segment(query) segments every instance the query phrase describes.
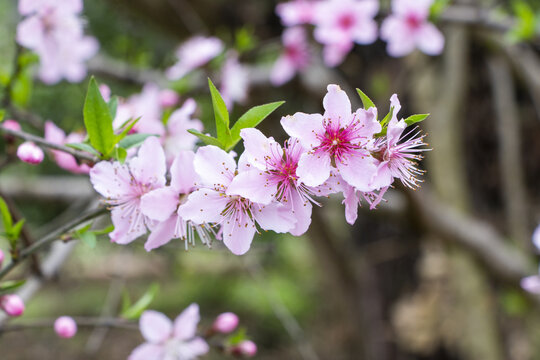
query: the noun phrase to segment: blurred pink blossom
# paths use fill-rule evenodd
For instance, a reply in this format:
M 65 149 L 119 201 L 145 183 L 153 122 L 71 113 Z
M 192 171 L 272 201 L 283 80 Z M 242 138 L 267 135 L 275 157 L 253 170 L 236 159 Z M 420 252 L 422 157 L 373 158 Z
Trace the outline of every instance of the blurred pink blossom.
M 25 305 L 22 299 L 18 295 L 14 294 L 7 294 L 9 295 L 4 295 L 0 297 L 0 307 L 8 316 L 13 317 L 17 317 L 23 314 L 25 309 Z
M 45 139 L 53 144 L 63 145 L 71 143 L 80 143 L 84 141 L 84 135 L 77 133 L 70 133 L 67 137 L 63 130 L 59 128 L 51 121 L 47 121 L 45 124 Z M 51 151 L 58 166 L 75 174 L 85 174 L 90 171 L 90 167 L 86 164 L 78 164 L 74 156 L 59 150 L 51 150 Z
M 77 325 L 74 319 L 68 316 L 63 316 L 56 319 L 54 323 L 54 329 L 56 333 L 59 337 L 66 338 L 72 338 L 77 332 Z
M 283 26 L 293 26 L 305 24 L 309 24 L 313 22 L 315 15 L 316 7 L 321 1 L 301 0 L 292 0 L 294 1 L 285 2 L 281 3 L 276 6 L 276 12 L 281 19 Z
M 146 342 L 135 348 L 128 358 L 128 360 L 166 360 L 170 359 L 187 360 L 191 360 L 196 359 L 200 356 L 205 354 L 209 351 L 209 347 L 204 339 L 196 335 L 197 326 L 200 320 L 199 309 L 198 304 L 192 304 L 175 319 L 174 323 L 162 313 L 156 311 L 150 310 L 145 311 L 141 316 L 139 323 L 141 332 Z
M 274 65 L 270 77 L 271 81 L 274 86 L 279 86 L 291 80 L 297 72 L 303 69 L 308 65 L 310 58 L 309 49 L 305 29 L 301 27 L 295 27 L 284 30 L 282 37 L 282 41 L 284 46 L 284 50 Z
M 159 96 L 160 106 L 163 108 L 167 108 L 172 107 L 178 104 L 180 98 L 176 91 L 168 89 L 165 89 L 160 91 Z
M 20 160 L 30 164 L 34 165 L 38 164 L 42 162 L 44 158 L 44 154 L 41 148 L 36 145 L 32 142 L 27 141 L 18 146 L 17 155 Z
M 239 319 L 237 315 L 231 312 L 228 312 L 218 315 L 212 326 L 213 331 L 221 333 L 226 334 L 230 333 L 235 330 L 239 323 Z
M 199 67 L 204 65 L 221 53 L 224 47 L 222 41 L 214 37 L 208 37 L 196 36 L 183 43 L 178 49 L 176 53 L 178 60 L 176 64 L 167 70 L 166 75 L 171 80 L 177 80 L 183 77 L 188 73 Z
M 163 143 L 167 159 L 168 164 L 172 163 L 172 161 L 182 150 L 194 150 L 197 141 L 197 137 L 191 134 L 186 130 L 190 129 L 194 129 L 199 131 L 203 131 L 203 125 L 200 120 L 192 118 L 197 106 L 196 102 L 192 99 L 187 99 L 182 106 L 171 114 L 167 122 L 165 135 L 161 139 Z
M 325 63 L 329 66 L 337 66 L 343 61 L 345 56 L 352 48 L 354 43 L 363 44 L 369 44 L 374 42 L 377 38 L 377 24 L 374 19 L 379 9 L 379 2 L 376 0 L 328 0 L 320 3 L 316 8 L 315 21 L 314 21 L 316 28 L 314 34 L 316 40 L 325 46 L 324 53 L 324 57 Z
M 232 354 L 241 356 L 246 357 L 252 357 L 256 355 L 257 351 L 257 347 L 255 343 L 253 341 L 249 340 L 244 340 L 239 344 L 235 346 L 231 349 Z
M 239 103 L 241 104 L 246 101 L 249 84 L 249 73 L 247 68 L 238 61 L 238 54 L 232 51 L 227 54 L 227 58 L 221 72 L 221 86 L 220 91 L 228 109 L 232 109 L 234 103 Z
M 381 38 L 387 42 L 387 50 L 390 55 L 396 57 L 404 56 L 410 53 L 416 48 L 429 55 L 438 55 L 443 51 L 444 45 L 444 38 L 442 34 L 433 24 L 428 21 L 429 10 L 434 0 L 393 0 L 392 5 L 392 14 L 383 21 L 381 28 Z

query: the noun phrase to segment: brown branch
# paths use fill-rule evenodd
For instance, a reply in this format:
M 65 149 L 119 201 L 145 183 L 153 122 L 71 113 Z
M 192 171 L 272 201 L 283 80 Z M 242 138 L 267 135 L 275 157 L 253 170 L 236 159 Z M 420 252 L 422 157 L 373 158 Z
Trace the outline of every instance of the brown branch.
M 139 328 L 136 322 L 131 321 L 120 318 L 106 317 L 73 317 L 78 327 L 96 327 L 117 328 L 133 330 L 138 330 Z M 8 332 L 30 330 L 28 329 L 53 328 L 54 326 L 55 319 L 38 319 L 31 322 L 8 325 L 0 325 L 0 334 Z

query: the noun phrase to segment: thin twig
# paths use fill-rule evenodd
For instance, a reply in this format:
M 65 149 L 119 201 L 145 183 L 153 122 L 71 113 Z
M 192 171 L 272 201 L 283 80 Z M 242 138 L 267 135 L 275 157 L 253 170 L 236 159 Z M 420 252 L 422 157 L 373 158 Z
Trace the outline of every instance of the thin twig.
M 52 149 L 61 151 L 67 153 L 76 157 L 81 160 L 85 160 L 94 163 L 99 161 L 99 158 L 90 154 L 71 148 L 66 146 L 53 143 L 48 141 L 43 138 L 20 131 L 13 130 L 5 128 L 4 126 L 0 126 L 0 132 L 20 138 L 26 141 L 30 141 L 42 146 Z
M 117 328 L 133 330 L 139 330 L 137 323 L 135 322 L 120 318 L 106 317 L 74 317 L 78 327 L 96 327 Z M 55 319 L 36 319 L 31 322 L 16 324 L 4 325 L 0 325 L 0 334 L 8 332 L 30 330 L 28 329 L 53 328 Z

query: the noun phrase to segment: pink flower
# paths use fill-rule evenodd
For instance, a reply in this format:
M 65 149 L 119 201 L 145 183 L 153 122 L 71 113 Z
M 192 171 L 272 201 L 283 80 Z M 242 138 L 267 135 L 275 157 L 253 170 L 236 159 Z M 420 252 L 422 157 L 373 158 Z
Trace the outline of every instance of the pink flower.
M 77 332 L 77 325 L 74 319 L 68 316 L 63 316 L 56 319 L 54 323 L 54 329 L 56 333 L 59 337 L 66 338 L 72 338 Z
M 22 14 L 29 15 L 17 27 L 17 40 L 19 44 L 36 52 L 40 58 L 40 77 L 46 84 L 54 84 L 64 78 L 71 82 L 80 82 L 86 75 L 86 68 L 84 62 L 96 54 L 99 46 L 95 38 L 83 36 L 83 22 L 77 15 L 82 9 L 82 2 L 73 0 L 65 1 L 53 1 L 49 0 L 40 2 L 33 0 L 20 2 L 19 7 Z
M 342 183 L 342 191 L 345 199 L 341 202 L 345 205 L 345 217 L 347 222 L 351 225 L 353 225 L 357 219 L 358 213 L 358 207 L 361 206 L 361 202 L 362 198 L 370 205 L 370 210 L 375 209 L 378 204 L 383 200 L 383 197 L 389 187 L 382 188 L 378 193 L 374 191 L 366 192 L 359 191 L 345 182 Z
M 304 69 L 309 64 L 310 56 L 305 30 L 301 27 L 295 27 L 293 28 L 287 29 L 283 32 L 282 39 L 285 49 L 274 65 L 270 77 L 271 82 L 275 86 L 279 86 L 287 82 L 293 78 L 297 71 Z
M 520 284 L 523 289 L 528 292 L 534 294 L 540 294 L 540 275 L 532 275 L 521 279 Z
M 404 142 L 402 134 L 407 125 L 403 119 L 397 121 L 397 114 L 401 107 L 397 95 L 394 94 L 391 98 L 391 102 L 393 109 L 393 114 L 392 118 L 388 124 L 386 137 L 381 138 L 376 141 L 374 145 L 374 155 L 378 160 L 378 166 L 377 171 L 371 183 L 374 189 L 378 189 L 390 186 L 396 177 L 400 179 L 403 184 L 410 188 L 418 187 L 421 180 L 416 177 L 425 173 L 416 167 L 417 162 L 423 157 L 418 153 L 429 150 L 421 147 L 426 145 L 423 141 L 425 135 L 419 136 L 419 131 Z
M 295 0 L 287 2 L 281 3 L 276 6 L 276 13 L 281 19 L 283 26 L 293 26 L 305 24 L 309 24 L 313 22 L 315 16 L 316 6 L 320 3 L 319 1 L 301 0 Z
M 21 127 L 20 125 L 17 121 L 10 119 L 8 119 L 2 122 L 2 127 L 9 130 L 17 131 L 21 131 Z
M 3 262 L 5 258 L 5 256 L 4 252 L 0 249 L 0 269 L 2 266 Z
M 192 304 L 175 319 L 174 323 L 162 313 L 152 310 L 148 310 L 143 313 L 140 319 L 140 330 L 146 342 L 134 349 L 127 360 L 166 360 L 170 359 L 185 360 L 191 360 L 205 354 L 209 351 L 209 346 L 203 338 L 196 336 L 197 325 L 200 320 L 198 304 Z
M 387 50 L 390 55 L 396 57 L 400 57 L 409 54 L 417 47 L 423 52 L 429 55 L 438 55 L 443 51 L 444 45 L 444 38 L 440 31 L 431 23 L 428 20 L 430 6 L 431 6 L 434 0 L 393 0 L 392 5 L 393 13 L 383 21 L 381 28 L 381 38 L 387 42 Z
M 220 91 L 228 109 L 232 108 L 234 103 L 242 103 L 246 101 L 249 84 L 249 73 L 247 68 L 238 62 L 238 54 L 235 52 L 230 52 L 222 69 L 221 80 L 221 86 Z
M 109 86 L 103 83 L 99 85 L 99 90 L 103 98 L 106 102 L 109 102 L 111 98 L 111 90 Z
M 127 100 L 118 104 L 116 116 L 113 123 L 113 128 L 118 129 L 129 120 L 140 118 L 133 128 L 133 132 L 162 135 L 166 132 L 162 120 L 162 109 L 160 105 L 160 95 L 161 91 L 157 85 L 152 83 L 145 84 L 145 85 L 140 93 L 130 96 Z
M 232 354 L 240 356 L 248 357 L 252 357 L 256 355 L 257 351 L 257 347 L 255 343 L 253 341 L 249 340 L 244 340 L 239 344 L 235 346 L 231 349 Z
M 204 65 L 221 53 L 223 49 L 223 43 L 218 38 L 197 36 L 190 39 L 180 46 L 176 53 L 178 60 L 176 64 L 167 70 L 166 75 L 171 80 L 177 80 L 183 77 L 188 73 L 199 67 Z
M 20 160 L 30 164 L 34 165 L 38 164 L 42 162 L 44 158 L 44 154 L 42 150 L 32 142 L 27 141 L 23 143 L 18 147 L 17 151 L 17 155 Z
M 82 134 L 72 133 L 66 137 L 64 131 L 56 126 L 53 122 L 47 121 L 45 124 L 45 139 L 53 144 L 63 145 L 71 143 L 80 143 L 84 140 L 84 136 Z M 90 167 L 86 164 L 78 164 L 74 156 L 71 155 L 62 151 L 52 150 L 51 151 L 58 166 L 75 174 L 86 174 L 90 171 Z
M 271 203 L 267 205 L 257 204 L 228 190 L 237 189 L 236 182 L 242 181 L 235 178 L 236 164 L 232 156 L 214 146 L 206 146 L 198 149 L 194 161 L 195 172 L 199 175 L 201 188 L 192 193 L 185 204 L 181 205 L 178 212 L 180 216 L 197 224 L 213 223 L 220 224 L 224 243 L 234 254 L 239 255 L 246 253 L 249 249 L 258 224 L 263 230 L 273 230 L 277 232 L 287 232 L 294 226 L 295 220 L 287 209 L 279 203 Z M 244 170 L 241 166 L 240 171 Z
M 163 108 L 167 108 L 175 106 L 179 101 L 180 98 L 176 91 L 174 91 L 169 89 L 165 89 L 160 91 L 159 96 L 160 106 Z
M 178 213 L 178 207 L 182 204 L 186 202 L 188 195 L 196 189 L 196 184 L 198 177 L 193 167 L 194 153 L 191 151 L 182 151 L 175 159 L 170 169 L 171 177 L 171 184 L 162 188 L 156 189 L 142 196 L 141 201 L 141 209 L 144 215 L 151 219 L 159 222 L 152 231 L 145 245 L 145 249 L 149 251 L 165 244 L 174 238 L 179 238 L 185 241 L 186 251 L 189 243 L 194 245 L 194 233 L 198 234 L 203 243 L 210 245 L 211 239 L 209 233 L 214 233 L 211 228 L 207 229 L 201 225 L 195 225 L 183 218 Z
M 213 331 L 221 333 L 226 334 L 230 333 L 235 330 L 239 323 L 239 319 L 237 315 L 231 312 L 228 312 L 218 315 L 212 326 Z
M 320 3 L 316 8 L 315 22 L 316 28 L 314 34 L 316 40 L 325 46 L 325 61 L 328 66 L 337 66 L 343 61 L 344 57 L 352 48 L 354 43 L 363 44 L 369 44 L 374 42 L 377 38 L 377 25 L 374 19 L 379 9 L 379 4 L 377 0 L 329 0 Z
M 373 140 L 373 136 L 381 131 L 381 126 L 377 120 L 377 112 L 374 107 L 368 110 L 358 109 L 355 113 L 351 113 L 351 104 L 346 94 L 336 85 L 328 85 L 328 92 L 323 101 L 325 111 L 324 115 L 299 113 L 282 118 L 281 123 L 286 132 L 291 136 L 298 138 L 300 143 L 309 151 L 301 155 L 296 173 L 303 184 L 314 187 L 323 184 L 329 177 L 334 166 L 345 181 L 358 190 L 365 192 L 373 191 L 370 182 L 376 170 L 375 160 L 371 155 L 368 148 Z
M 238 174 L 235 179 L 234 186 L 229 187 L 229 193 L 242 196 L 254 202 L 266 205 L 276 200 L 280 202 L 291 211 L 296 219 L 296 225 L 289 231 L 292 235 L 299 236 L 306 232 L 311 222 L 312 202 L 319 205 L 313 198 L 316 195 L 327 195 L 330 191 L 323 190 L 323 186 L 316 188 L 308 186 L 299 181 L 297 174 L 298 162 L 306 150 L 297 139 L 293 138 L 288 140 L 283 148 L 271 138 L 267 138 L 258 130 L 253 128 L 241 129 L 241 136 L 244 141 L 245 151 L 243 155 L 248 164 L 246 169 Z
M 203 131 L 203 125 L 200 120 L 192 118 L 197 106 L 196 102 L 192 99 L 187 99 L 182 106 L 171 114 L 166 125 L 166 132 L 162 139 L 168 162 L 169 163 L 181 152 L 185 150 L 193 150 L 197 142 L 198 138 L 190 133 L 186 130 L 193 129 L 200 131 Z
M 148 137 L 140 148 L 137 156 L 130 159 L 128 163 L 123 165 L 117 162 L 112 163 L 107 161 L 98 162 L 90 171 L 90 180 L 96 191 L 106 198 L 105 202 L 112 206 L 111 217 L 115 230 L 109 234 L 111 241 L 121 244 L 127 244 L 146 233 L 146 228 L 152 228 L 156 223 L 141 212 L 141 199 L 143 195 L 155 189 L 163 187 L 166 181 L 165 175 L 166 171 L 165 155 L 158 139 L 154 137 Z
M 25 307 L 23 300 L 19 296 L 15 294 L 5 295 L 0 297 L 0 307 L 8 316 L 12 317 L 16 317 L 20 316 L 24 313 Z

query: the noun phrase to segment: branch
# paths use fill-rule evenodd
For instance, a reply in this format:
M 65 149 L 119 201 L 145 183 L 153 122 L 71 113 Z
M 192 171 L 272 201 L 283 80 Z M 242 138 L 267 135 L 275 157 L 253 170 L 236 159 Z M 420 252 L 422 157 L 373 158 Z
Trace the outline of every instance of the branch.
M 11 262 L 0 271 L 0 280 L 4 277 L 20 263 L 38 250 L 58 239 L 59 237 L 77 226 L 104 214 L 108 211 L 106 208 L 98 208 L 87 212 L 80 217 L 69 222 L 31 245 L 31 246 L 24 249 L 19 253 L 17 258 L 12 260 Z
M 133 330 L 138 330 L 139 328 L 135 322 L 120 318 L 106 317 L 108 318 L 90 317 L 74 317 L 78 327 L 96 327 L 117 328 Z M 9 325 L 0 325 L 0 334 L 8 332 L 28 330 L 28 329 L 53 328 L 55 319 L 38 319 L 31 322 Z
M 43 138 L 20 131 L 13 130 L 0 126 L 0 132 L 13 136 L 20 138 L 26 141 L 30 141 L 45 147 L 52 149 L 61 151 L 69 154 L 79 159 L 88 161 L 94 163 L 99 161 L 100 159 L 90 154 L 71 148 L 66 146 L 53 143 L 48 141 Z

